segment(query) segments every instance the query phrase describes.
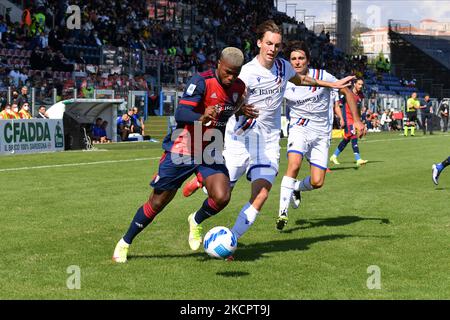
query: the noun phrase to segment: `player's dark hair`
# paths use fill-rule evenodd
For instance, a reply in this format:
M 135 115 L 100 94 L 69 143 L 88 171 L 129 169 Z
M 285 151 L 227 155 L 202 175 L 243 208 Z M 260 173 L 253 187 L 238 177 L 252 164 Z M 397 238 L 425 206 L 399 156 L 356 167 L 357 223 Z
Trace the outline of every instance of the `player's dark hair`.
M 304 51 L 307 59 L 310 60 L 310 51 L 308 46 L 304 41 L 294 40 L 289 42 L 285 48 L 283 53 L 286 59 L 290 60 L 290 56 L 292 52 L 302 50 L 300 51 Z
M 269 31 L 275 33 L 282 34 L 282 29 L 272 20 L 266 20 L 257 27 L 256 31 L 257 39 L 262 40 L 264 36 L 265 33 Z

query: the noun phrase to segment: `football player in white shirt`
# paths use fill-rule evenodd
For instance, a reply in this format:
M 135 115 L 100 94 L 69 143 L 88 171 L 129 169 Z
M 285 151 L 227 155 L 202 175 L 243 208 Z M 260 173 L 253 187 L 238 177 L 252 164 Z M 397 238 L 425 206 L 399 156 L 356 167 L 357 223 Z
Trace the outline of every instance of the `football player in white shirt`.
M 319 87 L 301 87 L 288 84 L 285 94 L 290 111 L 290 126 L 287 148 L 288 166 L 281 183 L 279 214 L 276 225 L 277 229 L 282 230 L 288 222 L 288 208 L 291 201 L 292 208 L 298 208 L 301 199 L 300 192 L 317 189 L 323 186 L 328 163 L 328 154 L 330 143 L 330 137 L 332 129 L 333 109 L 337 93 L 335 89 Z M 308 66 L 310 58 L 309 47 L 303 41 L 291 41 L 285 51 L 286 55 L 297 73 L 301 75 L 309 75 L 310 77 L 331 82 L 338 81 L 335 77 L 324 70 L 318 69 L 310 69 Z M 344 88 L 339 91 L 346 97 L 355 121 L 354 125 L 360 135 L 364 134 L 365 126 L 360 120 L 356 103 L 351 97 L 352 93 L 348 88 Z M 296 180 L 304 157 L 310 162 L 310 175 L 302 180 Z
M 339 89 L 347 87 L 354 77 L 348 77 L 335 82 L 329 82 L 311 77 L 306 74 L 298 74 L 287 60 L 277 58 L 282 42 L 282 30 L 273 21 L 269 20 L 258 26 L 257 31 L 259 54 L 251 61 L 243 66 L 239 77 L 246 84 L 247 92 L 245 103 L 253 105 L 258 113 L 257 119 L 248 119 L 242 116 L 237 120 L 230 118 L 226 130 L 224 155 L 226 166 L 229 171 L 231 183 L 236 182 L 245 172 L 251 183 L 251 197 L 241 210 L 232 229 L 233 233 L 239 238 L 248 230 L 255 220 L 267 199 L 273 183 L 278 172 L 279 154 L 280 147 L 279 145 L 281 125 L 281 106 L 288 81 L 298 86 L 326 87 Z
M 260 49 L 258 55 L 251 61 L 243 66 L 239 77 L 246 85 L 246 93 L 245 104 L 254 106 L 256 115 L 253 119 L 241 116 L 237 120 L 231 116 L 227 124 L 225 136 L 224 158 L 229 173 L 232 186 L 245 173 L 252 184 L 250 200 L 242 208 L 232 229 L 238 239 L 245 233 L 254 222 L 268 197 L 274 180 L 278 172 L 279 152 L 279 144 L 281 125 L 281 106 L 288 81 L 299 86 L 319 86 L 339 89 L 349 86 L 354 77 L 350 76 L 335 82 L 329 82 L 303 75 L 297 74 L 289 62 L 277 57 L 282 45 L 282 30 L 273 20 L 268 20 L 259 25 L 257 29 L 257 45 Z M 187 185 L 196 187 L 200 185 L 195 178 Z M 182 190 L 185 196 L 192 194 L 192 190 Z

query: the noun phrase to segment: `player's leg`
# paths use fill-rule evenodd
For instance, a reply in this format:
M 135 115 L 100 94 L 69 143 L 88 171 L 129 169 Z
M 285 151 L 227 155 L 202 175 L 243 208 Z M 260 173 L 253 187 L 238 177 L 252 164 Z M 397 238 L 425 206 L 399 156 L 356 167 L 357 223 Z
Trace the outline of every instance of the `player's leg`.
M 171 201 L 178 190 L 171 190 L 167 191 L 159 190 L 154 190 L 150 196 L 148 201 L 138 209 L 127 231 L 117 244 L 113 254 L 113 261 L 120 263 L 123 263 L 127 261 L 127 256 L 128 250 L 134 238 L 152 222 L 157 214 L 162 211 L 165 206 Z
M 351 140 L 352 146 L 353 151 L 355 160 L 356 161 L 356 165 L 359 166 L 366 164 L 368 161 L 361 158 L 358 144 L 358 140 L 356 136 L 353 136 Z
M 158 172 L 153 179 L 151 185 L 154 189 L 149 198 L 149 200 L 138 209 L 127 231 L 117 244 L 113 256 L 113 261 L 121 263 L 126 262 L 128 249 L 130 245 L 136 236 L 152 222 L 156 215 L 163 210 L 166 205 L 171 201 L 186 178 L 190 176 L 195 168 L 195 166 L 188 164 L 173 164 L 171 157 L 171 153 L 165 152 L 160 161 Z
M 223 210 L 229 202 L 231 194 L 230 183 L 228 172 L 225 165 L 213 164 L 215 165 L 201 165 L 198 169 L 203 178 L 204 184 L 208 192 L 208 198 L 204 200 L 202 206 L 195 212 L 190 215 L 188 219 L 190 229 L 189 236 L 189 244 L 192 250 L 198 250 L 202 242 L 202 228 L 200 224 L 205 220 Z
M 244 205 L 239 214 L 232 229 L 232 231 L 238 239 L 244 235 L 251 226 L 252 226 L 269 195 L 272 186 L 271 182 L 265 179 L 257 179 L 252 182 L 251 189 L 252 193 L 249 201 Z M 273 179 L 276 177 L 273 175 Z
M 433 131 L 432 118 L 432 114 L 428 114 L 427 117 L 427 128 L 431 136 L 432 134 L 433 136 Z
M 304 155 L 308 152 L 308 133 L 306 128 L 296 125 L 291 128 L 287 144 L 288 146 L 287 154 L 288 160 L 288 164 L 286 172 L 281 181 L 280 193 L 279 210 L 276 225 L 276 229 L 281 230 L 288 224 L 288 208 L 290 203 L 294 208 L 298 208 L 300 201 L 300 194 L 294 196 L 294 187 L 298 173 L 300 169 Z
M 296 178 L 301 167 L 303 156 L 302 152 L 295 152 L 292 150 L 289 152 L 288 150 L 288 166 L 286 172 L 281 181 L 280 193 L 279 210 L 278 217 L 276 222 L 276 226 L 278 230 L 282 230 L 286 225 L 288 221 L 288 207 L 292 200 Z
M 346 147 L 347 145 L 350 141 L 350 139 L 345 136 L 344 137 L 341 141 L 338 146 L 335 150 L 333 154 L 330 158 L 330 161 L 337 165 L 339 165 L 340 164 L 337 158 L 340 154 Z
M 326 173 L 328 164 L 327 159 L 330 143 L 328 136 L 319 136 L 312 142 L 309 157 L 311 167 L 310 176 L 305 177 L 304 179 L 296 182 L 294 188 L 295 192 L 301 193 L 303 191 L 311 191 L 322 187 L 324 183 Z
M 280 149 L 279 141 L 280 137 L 279 130 L 268 134 L 254 133 L 249 138 L 248 144 L 249 156 L 249 168 L 247 172 L 247 177 L 252 183 L 252 191 L 250 199 L 242 208 L 237 218 L 232 230 L 238 239 L 246 232 L 255 221 L 257 216 L 262 208 L 268 197 L 274 181 L 278 172 Z
M 330 156 L 330 161 L 337 165 L 341 164 L 337 161 L 337 158 L 344 149 L 345 149 L 347 145 L 350 141 L 352 136 L 354 135 L 352 131 L 353 126 L 349 125 L 350 124 L 345 123 L 344 128 L 344 137 L 341 141 L 331 157 Z
M 439 176 L 444 169 L 445 168 L 450 165 L 450 157 L 439 163 L 435 164 L 432 165 L 432 179 L 435 185 L 438 185 L 438 182 Z
M 427 123 L 428 118 L 426 114 L 422 113 L 421 117 L 422 125 L 423 134 L 426 135 Z
M 409 119 L 405 119 L 404 122 L 404 128 L 403 126 L 404 132 L 404 136 L 407 136 L 408 134 L 408 129 L 410 125 Z
M 414 121 L 410 122 L 410 124 L 411 136 L 415 136 L 416 123 L 417 122 Z

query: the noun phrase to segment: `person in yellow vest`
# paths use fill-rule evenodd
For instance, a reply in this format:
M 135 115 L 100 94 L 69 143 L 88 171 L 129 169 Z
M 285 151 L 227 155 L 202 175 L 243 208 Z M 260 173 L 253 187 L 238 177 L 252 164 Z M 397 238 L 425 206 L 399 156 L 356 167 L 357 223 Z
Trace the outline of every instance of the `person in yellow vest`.
M 31 113 L 28 111 L 30 110 L 29 103 L 25 102 L 22 106 L 19 112 L 19 114 L 21 119 L 31 119 L 32 117 Z
M 9 111 L 10 113 L 11 106 L 8 104 L 7 103 L 5 107 L 0 113 L 0 120 L 6 120 L 11 119 L 10 116 Z
M 404 136 L 408 136 L 408 127 L 411 132 L 411 136 L 415 136 L 415 128 L 417 121 L 417 111 L 420 107 L 420 102 L 417 98 L 417 92 L 412 92 L 411 97 L 407 100 L 406 111 L 406 118 L 404 124 Z
M 18 104 L 16 103 L 12 103 L 10 111 L 9 110 L 10 119 L 20 119 Z

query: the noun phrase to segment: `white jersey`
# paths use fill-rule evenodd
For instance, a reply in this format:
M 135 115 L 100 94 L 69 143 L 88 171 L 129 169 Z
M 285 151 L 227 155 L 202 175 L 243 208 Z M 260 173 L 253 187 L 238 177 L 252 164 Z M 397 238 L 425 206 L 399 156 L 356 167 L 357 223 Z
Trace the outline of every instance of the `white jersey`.
M 290 111 L 291 125 L 295 125 L 295 121 L 306 119 L 303 121 L 308 121 L 308 126 L 313 130 L 325 133 L 331 132 L 333 119 L 330 109 L 335 100 L 331 93 L 338 90 L 324 87 L 317 87 L 295 86 L 294 84 L 288 83 L 285 95 Z M 318 79 L 330 82 L 334 82 L 338 81 L 335 77 L 324 70 L 310 69 L 308 75 L 312 78 Z
M 289 62 L 280 58 L 276 58 L 274 64 L 270 70 L 262 66 L 256 56 L 254 59 L 243 66 L 240 73 L 239 78 L 246 84 L 247 92 L 245 99 L 245 104 L 251 104 L 260 112 L 252 127 L 254 129 L 261 129 L 268 132 L 281 129 L 281 106 L 288 81 L 297 74 Z M 236 132 L 236 123 L 235 119 L 230 119 L 229 123 L 230 127 L 228 132 L 232 131 Z M 237 123 L 244 121 L 243 115 Z

